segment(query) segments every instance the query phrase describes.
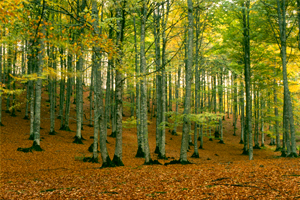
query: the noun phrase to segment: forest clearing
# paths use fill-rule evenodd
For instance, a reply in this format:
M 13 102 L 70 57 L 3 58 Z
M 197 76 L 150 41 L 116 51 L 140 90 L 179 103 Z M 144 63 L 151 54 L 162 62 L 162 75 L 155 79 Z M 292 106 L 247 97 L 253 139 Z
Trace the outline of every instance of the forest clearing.
M 300 195 L 300 1 L 271 0 L 55 0 L 0 0 L 0 165 L 1 188 L 0 199 L 297 199 Z

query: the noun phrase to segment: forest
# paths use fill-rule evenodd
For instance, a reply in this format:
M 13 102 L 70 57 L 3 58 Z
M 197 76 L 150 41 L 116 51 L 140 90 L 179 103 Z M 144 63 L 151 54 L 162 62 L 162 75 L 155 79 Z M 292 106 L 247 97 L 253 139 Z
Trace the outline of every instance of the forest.
M 300 198 L 300 165 L 299 161 L 300 151 L 300 0 L 127 0 L 2 0 L 0 4 L 0 164 L 0 199 L 200 199 L 287 199 Z

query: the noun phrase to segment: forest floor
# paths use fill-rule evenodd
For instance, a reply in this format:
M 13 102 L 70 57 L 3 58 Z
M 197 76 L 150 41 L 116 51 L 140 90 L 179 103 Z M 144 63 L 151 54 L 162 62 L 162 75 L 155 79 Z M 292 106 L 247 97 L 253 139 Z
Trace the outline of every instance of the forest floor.
M 281 152 L 274 152 L 275 146 L 268 146 L 270 138 L 266 138 L 265 147 L 259 150 L 254 150 L 254 160 L 249 161 L 248 156 L 242 155 L 243 144 L 239 144 L 240 139 L 239 134 L 240 127 L 238 125 L 238 136 L 233 136 L 232 116 L 224 122 L 224 144 L 219 144 L 217 140 L 209 141 L 208 137 L 204 137 L 204 149 L 199 149 L 200 158 L 192 158 L 193 146 L 188 154 L 189 161 L 194 164 L 184 165 L 179 164 L 171 165 L 160 165 L 144 166 L 144 158 L 134 158 L 137 151 L 136 128 L 123 129 L 123 159 L 124 167 L 107 168 L 101 169 L 101 158 L 99 163 L 87 163 L 82 161 L 84 157 L 93 155 L 87 150 L 94 140 L 89 138 L 93 135 L 93 127 L 88 127 L 88 121 L 84 122 L 82 134 L 85 139 L 84 144 L 72 144 L 76 129 L 75 118 L 75 105 L 72 104 L 72 115 L 70 127 L 73 132 L 59 131 L 60 120 L 56 118 L 56 135 L 49 135 L 50 121 L 49 104 L 45 103 L 47 97 L 44 93 L 43 100 L 41 127 L 41 148 L 45 151 L 28 153 L 17 151 L 19 147 L 23 148 L 32 146 L 32 142 L 29 138 L 29 120 L 22 119 L 25 115 L 23 107 L 16 117 L 11 117 L 9 113 L 3 112 L 2 121 L 4 125 L 0 130 L 1 188 L 0 199 L 251 199 L 287 199 L 300 198 L 300 160 L 296 158 L 280 158 Z M 181 136 L 175 136 L 166 130 L 166 154 L 170 159 L 158 161 L 163 164 L 175 159 L 179 160 L 180 152 Z M 158 155 L 154 154 L 155 146 L 155 119 L 149 124 L 149 139 L 152 160 L 156 159 Z M 108 148 L 111 159 L 114 156 L 115 138 L 108 137 Z M 88 117 L 89 104 L 85 95 L 85 104 L 84 109 Z M 110 128 L 107 135 L 111 134 Z M 129 112 L 125 109 L 127 116 Z

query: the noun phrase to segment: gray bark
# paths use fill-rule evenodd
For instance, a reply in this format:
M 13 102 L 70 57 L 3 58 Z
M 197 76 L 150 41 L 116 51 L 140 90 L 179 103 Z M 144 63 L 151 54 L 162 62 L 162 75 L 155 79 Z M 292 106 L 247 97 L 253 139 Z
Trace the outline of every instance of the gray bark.
M 249 10 L 250 2 L 251 1 L 247 0 L 244 6 L 243 12 L 244 40 L 244 49 L 245 53 L 244 57 L 245 71 L 245 76 L 246 96 L 246 109 L 245 130 L 245 137 L 249 137 L 249 149 L 244 149 L 244 154 L 248 154 L 249 156 L 249 160 L 253 160 L 253 150 L 252 129 L 252 116 L 251 105 L 252 101 L 251 92 L 251 85 L 250 62 L 250 40 L 249 19 Z
M 64 125 L 64 115 L 63 115 L 65 99 L 65 73 L 63 71 L 64 67 L 65 69 L 66 67 L 63 57 L 64 52 L 62 48 L 60 50 L 60 62 L 61 72 L 60 89 L 60 99 L 59 112 L 59 116 L 61 123 L 60 122 L 60 127 L 63 127 Z
M 146 73 L 146 67 L 145 46 L 145 29 L 147 17 L 147 1 L 145 0 L 141 3 L 143 4 L 142 10 L 141 23 L 141 30 L 140 51 L 140 70 L 143 77 L 141 81 L 141 126 L 143 130 L 144 143 L 145 163 L 146 164 L 150 164 L 151 160 L 149 145 L 148 138 L 148 134 L 147 113 L 147 80 L 145 75 Z
M 41 100 L 42 84 L 42 80 L 41 78 L 43 69 L 44 61 L 44 47 L 45 49 L 44 39 L 39 39 L 39 48 L 37 57 L 38 57 L 37 73 L 38 79 L 36 80 L 35 93 L 35 103 L 34 116 L 33 129 L 34 141 L 33 146 L 38 145 L 36 146 L 40 146 L 40 128 L 41 120 L 40 122 L 41 115 L 40 117 L 41 111 Z M 41 31 L 44 36 L 45 34 L 45 27 L 43 26 Z
M 69 76 L 67 80 L 67 88 L 66 99 L 65 116 L 64 124 L 61 128 L 61 130 L 63 130 L 70 131 L 69 124 L 70 109 L 71 101 L 71 97 L 73 81 L 74 77 Z M 68 73 L 72 74 L 73 70 L 72 66 L 72 62 L 73 58 L 71 53 L 69 52 L 68 51 L 67 62 Z
M 278 22 L 280 33 L 281 54 L 282 66 L 283 77 L 284 91 L 284 111 L 283 115 L 284 123 L 284 131 L 287 133 L 288 129 L 290 130 L 291 145 L 291 149 L 289 149 L 289 147 L 290 143 L 288 141 L 287 145 L 288 151 L 288 156 L 295 157 L 297 157 L 296 148 L 295 131 L 293 113 L 292 105 L 289 88 L 288 83 L 287 74 L 287 70 L 286 66 L 287 62 L 286 53 L 286 41 L 287 37 L 286 32 L 286 2 L 285 0 L 279 1 L 281 0 L 277 0 L 277 4 Z M 287 134 L 286 137 L 289 138 Z
M 143 136 L 144 138 L 143 131 L 141 124 L 141 108 L 140 89 L 140 82 L 136 77 L 135 81 L 136 85 L 136 111 L 137 129 L 137 136 L 138 148 L 137 152 L 136 157 L 144 157 L 144 141 Z M 139 78 L 140 73 L 140 69 L 138 66 L 138 58 L 137 39 L 137 34 L 135 17 L 133 18 L 134 28 L 134 37 L 135 45 L 134 43 L 135 53 L 135 68 L 136 76 L 138 76 Z
M 122 115 L 123 107 L 122 100 L 123 86 L 122 75 L 120 71 L 122 64 L 123 51 L 122 50 L 122 43 L 124 38 L 125 20 L 125 7 L 126 2 L 122 0 L 119 0 L 115 2 L 117 3 L 116 7 L 116 17 L 118 18 L 117 22 L 117 26 L 118 30 L 117 33 L 117 44 L 119 57 L 116 60 L 117 65 L 116 68 L 116 79 L 115 77 L 116 83 L 115 99 L 116 105 L 116 143 L 114 156 L 113 160 L 114 164 L 118 166 L 122 166 L 124 165 L 122 161 Z
M 190 121 L 188 116 L 191 112 L 191 104 L 190 106 L 191 100 L 191 75 L 193 63 L 193 4 L 192 0 L 187 0 L 188 6 L 188 22 L 189 20 L 188 27 L 188 36 L 187 51 L 188 49 L 187 55 L 186 76 L 186 90 L 184 106 L 184 111 L 185 117 L 184 115 L 183 129 L 181 145 L 180 158 L 180 162 L 183 163 L 189 162 L 187 160 L 188 136 L 189 134 L 189 127 Z

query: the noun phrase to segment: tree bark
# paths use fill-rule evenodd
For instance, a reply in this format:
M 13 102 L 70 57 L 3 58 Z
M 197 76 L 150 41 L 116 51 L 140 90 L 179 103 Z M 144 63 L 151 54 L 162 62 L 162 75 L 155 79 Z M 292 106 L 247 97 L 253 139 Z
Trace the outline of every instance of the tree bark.
M 181 163 L 186 163 L 188 162 L 187 157 L 188 139 L 189 131 L 189 125 L 190 123 L 189 116 L 191 112 L 191 104 L 190 106 L 191 100 L 191 75 L 193 63 L 193 4 L 192 0 L 187 0 L 188 6 L 188 39 L 187 48 L 188 50 L 187 55 L 186 76 L 186 90 L 184 106 L 184 117 L 182 139 L 181 143 L 180 160 Z

